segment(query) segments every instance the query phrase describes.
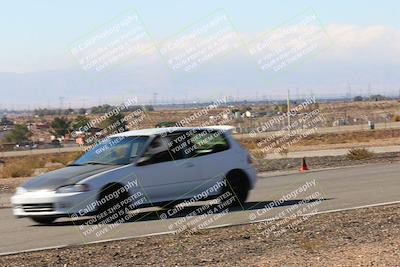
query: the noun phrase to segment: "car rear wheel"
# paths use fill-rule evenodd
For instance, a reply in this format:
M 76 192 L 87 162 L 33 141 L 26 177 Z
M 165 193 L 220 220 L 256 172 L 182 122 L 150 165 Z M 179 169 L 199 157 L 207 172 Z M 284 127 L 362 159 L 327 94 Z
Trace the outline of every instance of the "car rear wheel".
M 229 192 L 231 194 L 227 197 L 229 198 L 234 197 L 234 201 L 232 202 L 230 206 L 233 207 L 240 206 L 242 208 L 248 196 L 249 190 L 250 188 L 248 179 L 242 172 L 238 171 L 231 171 L 233 172 L 229 173 L 225 179 L 227 183 L 225 189 L 223 193 Z
M 42 224 L 52 224 L 56 219 L 57 218 L 51 217 L 31 217 L 30 219 L 37 223 Z

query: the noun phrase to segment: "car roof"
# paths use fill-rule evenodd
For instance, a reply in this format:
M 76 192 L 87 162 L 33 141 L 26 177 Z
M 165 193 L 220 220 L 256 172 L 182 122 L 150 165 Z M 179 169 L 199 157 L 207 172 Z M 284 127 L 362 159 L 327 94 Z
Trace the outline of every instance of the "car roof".
M 218 126 L 196 127 L 172 127 L 154 128 L 135 130 L 120 133 L 109 136 L 112 137 L 133 136 L 148 136 L 166 133 L 170 133 L 178 131 L 187 131 L 195 129 L 196 130 L 217 130 L 226 131 L 230 132 L 234 127 L 226 125 L 218 125 Z

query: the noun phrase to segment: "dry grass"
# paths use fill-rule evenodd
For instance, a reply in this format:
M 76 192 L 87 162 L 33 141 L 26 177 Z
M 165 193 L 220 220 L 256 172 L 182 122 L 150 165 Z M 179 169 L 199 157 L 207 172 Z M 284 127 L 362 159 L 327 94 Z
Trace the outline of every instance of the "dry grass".
M 45 164 L 50 162 L 53 163 L 60 163 L 64 166 L 75 159 L 80 155 L 80 152 L 69 152 L 65 153 L 48 154 L 28 156 L 18 157 L 12 157 L 3 159 L 5 162 L 4 166 L 0 172 L 1 177 L 5 178 L 16 177 L 27 177 L 32 176 L 35 169 L 40 168 L 44 168 Z M 51 170 L 57 169 L 57 167 L 52 167 L 48 169 Z
M 262 151 L 258 149 L 255 149 L 251 151 L 251 154 L 253 158 L 254 159 L 258 161 L 258 160 L 262 160 L 265 156 L 265 153 Z
M 375 144 L 373 145 L 379 145 L 379 142 L 386 140 L 392 140 L 400 138 L 400 129 L 380 129 L 376 130 L 352 131 L 346 132 L 313 134 L 309 135 L 302 139 L 292 147 L 306 147 L 312 145 L 319 145 L 342 144 L 353 144 L 365 142 L 370 142 Z M 258 149 L 261 147 L 257 147 L 257 143 L 263 140 L 265 138 L 259 138 L 242 138 L 238 140 L 243 147 L 249 150 Z M 279 138 L 274 138 L 270 143 L 275 141 Z M 263 146 L 268 145 L 263 143 Z
M 393 121 L 398 122 L 400 121 L 400 115 L 397 114 L 393 116 Z
M 22 165 L 18 162 L 14 162 L 16 163 L 7 164 L 6 167 L 5 165 L 1 171 L 1 177 L 5 178 L 16 177 L 27 177 L 31 176 L 33 172 L 33 168 L 29 167 L 24 166 L 26 165 Z
M 283 157 L 287 157 L 289 152 L 289 149 L 285 147 L 283 147 L 279 150 L 279 154 Z
M 351 149 L 350 149 L 347 155 L 347 158 L 351 160 L 360 160 L 369 159 L 373 157 L 376 154 L 370 151 L 365 148 L 353 148 Z

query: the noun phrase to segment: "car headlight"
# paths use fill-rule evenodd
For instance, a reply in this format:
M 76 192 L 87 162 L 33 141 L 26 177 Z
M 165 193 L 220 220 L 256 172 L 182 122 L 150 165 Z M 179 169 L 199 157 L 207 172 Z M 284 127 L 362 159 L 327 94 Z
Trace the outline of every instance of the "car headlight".
M 17 187 L 16 190 L 15 194 L 20 195 L 18 194 L 22 194 L 28 191 L 24 188 L 22 187 Z
M 69 193 L 80 192 L 84 192 L 89 191 L 89 186 L 86 184 L 75 184 L 73 185 L 68 185 L 60 187 L 56 190 L 56 193 Z

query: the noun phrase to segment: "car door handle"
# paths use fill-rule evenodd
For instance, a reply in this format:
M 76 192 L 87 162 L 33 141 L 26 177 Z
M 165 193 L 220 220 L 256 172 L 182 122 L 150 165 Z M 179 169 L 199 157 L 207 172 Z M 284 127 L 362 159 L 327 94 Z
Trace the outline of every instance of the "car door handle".
M 194 167 L 194 164 L 190 162 L 187 162 L 183 164 L 184 167 L 189 168 Z

